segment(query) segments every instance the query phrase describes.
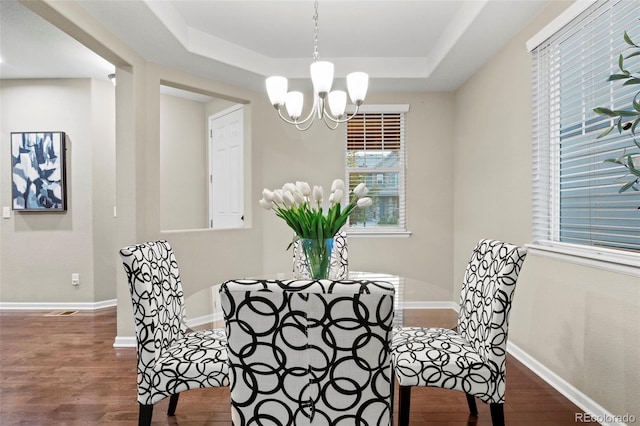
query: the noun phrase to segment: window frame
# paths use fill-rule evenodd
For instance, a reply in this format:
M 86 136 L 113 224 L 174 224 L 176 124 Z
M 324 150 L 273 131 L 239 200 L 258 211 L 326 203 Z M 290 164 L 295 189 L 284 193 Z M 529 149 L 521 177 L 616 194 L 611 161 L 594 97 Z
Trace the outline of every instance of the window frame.
M 411 234 L 407 227 L 407 205 L 406 182 L 407 168 L 406 137 L 405 132 L 406 114 L 410 108 L 409 104 L 367 104 L 359 107 L 358 114 L 401 114 L 401 131 L 400 146 L 401 166 L 397 168 L 371 168 L 371 169 L 347 167 L 348 149 L 348 126 L 345 126 L 344 159 L 345 169 L 345 185 L 349 185 L 349 174 L 357 171 L 375 174 L 375 173 L 398 172 L 399 202 L 399 209 L 403 209 L 398 216 L 403 218 L 403 223 L 394 226 L 351 227 L 348 223 L 346 230 L 349 236 L 364 237 L 409 237 Z M 355 112 L 354 106 L 347 107 L 347 113 L 351 114 Z
M 558 241 L 560 238 L 559 189 L 553 185 L 560 183 L 560 173 L 557 148 L 551 137 L 548 155 L 548 164 L 544 164 L 545 157 L 540 162 L 536 132 L 537 127 L 536 102 L 543 102 L 538 99 L 534 79 L 533 98 L 534 107 L 533 176 L 533 242 L 527 245 L 533 253 L 543 256 L 597 268 L 640 277 L 640 253 L 630 250 L 605 248 L 605 247 L 576 244 Z M 571 21 L 591 7 L 597 0 L 574 3 L 553 21 L 527 42 L 527 47 L 530 52 L 537 48 L 557 33 L 563 31 L 571 25 Z M 559 130 L 559 121 L 549 118 L 549 133 L 553 133 L 553 129 Z M 553 103 L 547 102 L 547 109 L 551 110 Z M 550 79 L 549 86 L 554 84 Z M 540 225 L 546 220 L 546 225 Z M 603 78 L 603 84 L 607 84 Z M 549 215 L 548 219 L 543 217 Z

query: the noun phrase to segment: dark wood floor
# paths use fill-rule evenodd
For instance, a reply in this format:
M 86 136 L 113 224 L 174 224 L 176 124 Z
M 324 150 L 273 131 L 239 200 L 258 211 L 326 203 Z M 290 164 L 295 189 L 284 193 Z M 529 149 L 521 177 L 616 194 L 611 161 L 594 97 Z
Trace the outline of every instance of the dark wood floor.
M 46 312 L 22 312 L 0 311 L 0 425 L 135 425 L 137 420 L 135 350 L 131 348 L 117 349 L 112 347 L 116 332 L 116 318 L 115 307 L 91 312 L 78 312 L 71 316 L 45 316 Z M 581 411 L 513 358 L 508 357 L 508 366 L 505 414 L 508 425 L 520 426 L 559 425 L 576 425 L 575 414 Z M 469 418 L 464 393 L 430 388 L 414 388 L 412 395 L 411 425 L 490 425 L 489 408 L 484 404 L 478 403 L 479 419 Z M 175 417 L 166 417 L 167 399 L 155 405 L 153 425 L 205 425 L 230 426 L 229 389 L 194 389 L 184 393 L 181 397 Z M 430 310 L 405 312 L 405 325 L 452 326 L 455 322 L 455 313 L 451 311 Z

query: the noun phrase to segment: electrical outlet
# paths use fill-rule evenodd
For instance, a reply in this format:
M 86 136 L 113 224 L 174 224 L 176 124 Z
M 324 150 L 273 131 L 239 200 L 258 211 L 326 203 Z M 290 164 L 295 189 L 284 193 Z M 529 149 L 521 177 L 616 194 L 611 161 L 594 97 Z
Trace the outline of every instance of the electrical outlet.
M 79 274 L 77 273 L 72 273 L 71 276 L 71 282 L 73 286 L 79 286 Z

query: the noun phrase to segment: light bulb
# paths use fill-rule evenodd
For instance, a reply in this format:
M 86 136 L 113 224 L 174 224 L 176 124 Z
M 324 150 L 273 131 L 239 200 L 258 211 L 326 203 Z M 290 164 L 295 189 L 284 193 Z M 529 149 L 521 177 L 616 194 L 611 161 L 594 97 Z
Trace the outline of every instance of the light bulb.
M 363 103 L 367 93 L 368 87 L 368 75 L 363 72 L 354 72 L 347 75 L 347 85 L 349 93 L 351 99 L 354 104 L 359 106 Z
M 297 91 L 293 91 L 286 94 L 286 99 L 285 103 L 288 115 L 295 121 L 301 116 L 303 104 L 304 97 L 302 92 Z
M 331 91 L 328 96 L 328 101 L 331 113 L 334 117 L 339 119 L 343 117 L 346 108 L 347 98 L 347 93 L 343 91 Z
M 284 104 L 286 99 L 287 92 L 288 82 L 286 78 L 281 76 L 273 76 L 266 79 L 266 87 L 269 99 L 271 103 L 274 107 L 278 108 Z
M 334 66 L 331 62 L 323 61 L 315 61 L 310 66 L 310 72 L 315 92 L 320 98 L 324 98 L 330 92 L 333 80 L 334 70 Z

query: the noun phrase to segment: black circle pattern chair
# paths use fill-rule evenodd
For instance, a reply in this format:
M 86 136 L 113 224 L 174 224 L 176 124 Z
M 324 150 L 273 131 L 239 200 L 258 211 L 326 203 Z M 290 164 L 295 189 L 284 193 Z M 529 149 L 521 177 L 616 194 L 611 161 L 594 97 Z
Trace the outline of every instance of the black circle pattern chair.
M 471 415 L 477 416 L 475 397 L 490 405 L 493 425 L 504 425 L 504 415 L 506 360 L 506 351 L 510 310 L 516 282 L 526 255 L 526 249 L 514 245 L 493 240 L 481 240 L 475 248 L 467 267 L 461 292 L 460 305 L 456 331 L 442 328 L 430 328 L 408 327 L 397 329 L 392 342 L 392 360 L 400 391 L 399 424 L 403 426 L 409 425 L 411 386 L 429 386 L 451 389 L 465 392 Z
M 329 425 L 391 426 L 391 396 L 393 384 L 389 352 L 393 327 L 394 287 L 389 282 L 357 280 L 234 280 L 222 284 L 220 294 L 227 332 L 232 420 L 234 426 L 276 425 L 281 426 Z
M 225 330 L 219 329 L 188 331 L 185 322 L 184 296 L 176 258 L 170 245 L 165 240 L 124 247 L 120 253 L 129 284 L 132 299 L 137 345 L 137 379 L 140 426 L 151 424 L 153 404 L 170 396 L 168 415 L 174 415 L 180 392 L 195 388 L 228 386 L 228 373 Z

